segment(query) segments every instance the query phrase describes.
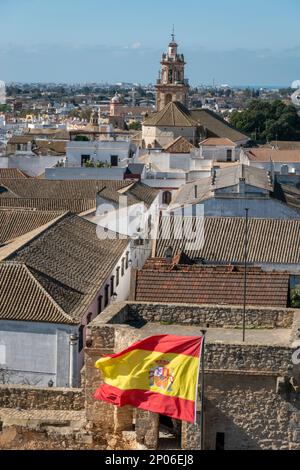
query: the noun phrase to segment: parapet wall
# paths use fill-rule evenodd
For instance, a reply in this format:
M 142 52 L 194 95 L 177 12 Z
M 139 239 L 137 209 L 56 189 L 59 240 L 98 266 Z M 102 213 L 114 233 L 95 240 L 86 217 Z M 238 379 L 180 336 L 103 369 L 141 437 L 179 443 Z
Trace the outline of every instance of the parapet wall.
M 134 320 L 144 320 L 148 322 L 156 322 L 182 324 L 187 326 L 192 325 L 204 326 L 208 325 L 213 328 L 220 328 L 224 327 L 233 328 L 237 328 L 241 326 L 243 322 L 243 307 L 227 306 L 197 305 L 167 304 L 131 303 L 129 302 L 127 307 L 128 311 L 128 317 Z M 291 328 L 294 316 L 294 310 L 290 309 L 263 308 L 251 307 L 247 307 L 246 312 L 246 324 L 247 328 Z
M 47 409 L 54 410 L 69 410 L 78 411 L 84 409 L 84 397 L 82 389 L 52 388 L 42 388 L 19 385 L 19 386 L 0 385 L 0 408 L 20 408 L 24 410 L 28 410 L 32 409 L 39 410 L 43 410 Z

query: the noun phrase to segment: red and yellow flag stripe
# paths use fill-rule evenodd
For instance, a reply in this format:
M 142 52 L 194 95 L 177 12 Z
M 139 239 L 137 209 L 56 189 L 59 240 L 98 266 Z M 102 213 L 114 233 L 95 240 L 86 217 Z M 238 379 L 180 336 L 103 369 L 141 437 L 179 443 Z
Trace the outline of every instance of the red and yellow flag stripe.
M 139 341 L 120 353 L 103 357 L 95 364 L 102 372 L 105 383 L 96 391 L 95 398 L 120 406 L 130 405 L 162 414 L 178 419 L 194 422 L 195 418 L 195 407 L 202 339 L 201 337 L 181 337 L 173 335 L 158 335 Z

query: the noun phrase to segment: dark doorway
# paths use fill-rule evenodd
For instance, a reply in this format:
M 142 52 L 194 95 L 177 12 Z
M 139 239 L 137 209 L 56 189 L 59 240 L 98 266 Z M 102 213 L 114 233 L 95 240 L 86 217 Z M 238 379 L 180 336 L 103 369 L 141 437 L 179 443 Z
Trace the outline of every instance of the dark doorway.
M 216 450 L 225 450 L 225 433 L 217 433 L 216 436 Z
M 227 162 L 231 162 L 232 160 L 232 150 L 228 149 L 227 152 Z
M 118 165 L 118 155 L 111 155 L 111 166 L 113 167 L 117 167 Z
M 159 430 L 158 449 L 164 450 L 181 449 L 181 422 L 177 420 L 174 420 L 169 417 L 160 414 L 159 419 Z
M 82 168 L 89 160 L 90 162 L 91 157 L 90 155 L 81 155 L 81 164 Z

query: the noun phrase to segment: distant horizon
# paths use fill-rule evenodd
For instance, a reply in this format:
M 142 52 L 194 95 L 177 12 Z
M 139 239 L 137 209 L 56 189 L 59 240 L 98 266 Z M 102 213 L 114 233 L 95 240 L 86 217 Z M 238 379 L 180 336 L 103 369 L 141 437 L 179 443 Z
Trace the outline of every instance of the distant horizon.
M 75 82 L 71 82 L 59 81 L 55 82 L 35 81 L 30 82 L 26 81 L 9 81 L 5 82 L 6 86 L 19 85 L 44 85 L 42 86 L 51 85 L 58 86 L 62 85 L 73 86 L 95 86 L 99 87 L 104 86 L 121 86 L 120 84 L 146 87 L 149 86 L 155 87 L 155 83 L 145 83 L 129 82 L 120 80 L 117 82 L 103 82 L 105 81 L 98 82 L 89 81 Z M 203 83 L 190 86 L 193 88 L 198 88 L 202 87 L 207 88 L 223 88 L 228 87 L 232 89 L 265 89 L 279 89 L 292 88 L 291 85 L 285 84 L 238 84 L 222 83 L 208 84 Z

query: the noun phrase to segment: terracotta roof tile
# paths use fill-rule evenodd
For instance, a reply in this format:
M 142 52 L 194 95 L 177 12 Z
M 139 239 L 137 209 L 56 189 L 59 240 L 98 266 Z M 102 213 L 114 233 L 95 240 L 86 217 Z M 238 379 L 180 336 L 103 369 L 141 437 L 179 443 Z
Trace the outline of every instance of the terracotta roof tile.
M 48 223 L 50 221 L 62 216 L 63 212 L 40 211 L 30 210 L 0 210 L 0 245 L 4 243 L 14 239 Z
M 153 269 L 153 262 L 151 268 L 147 268 L 137 272 L 136 285 L 136 301 L 155 302 L 176 302 L 180 303 L 230 305 L 243 305 L 244 281 L 244 269 L 227 266 L 216 267 L 188 266 L 172 266 L 161 263 L 157 269 Z M 255 269 L 248 269 L 248 280 L 247 305 L 287 308 L 288 304 L 289 284 L 289 273 L 270 273 Z
M 197 123 L 193 120 L 188 109 L 180 102 L 170 102 L 165 108 L 146 119 L 143 125 L 146 126 L 151 126 L 174 127 L 197 127 Z
M 191 150 L 195 148 L 185 137 L 180 136 L 168 145 L 163 149 L 164 152 L 173 153 L 186 153 L 190 154 Z
M 92 223 L 75 215 L 67 214 L 40 233 L 26 242 L 7 257 L 0 265 L 4 271 L 6 264 L 16 263 L 20 266 L 26 265 L 26 271 L 22 268 L 21 272 L 26 272 L 26 277 L 23 273 L 16 283 L 10 286 L 9 281 L 1 286 L 0 279 L 0 294 L 2 298 L 2 305 L 0 302 L 0 317 L 13 320 L 44 321 L 62 323 L 80 323 L 82 316 L 92 301 L 122 255 L 128 245 L 128 240 L 100 240 L 97 235 L 96 226 Z M 28 269 L 39 288 L 40 293 L 42 288 L 43 296 L 32 290 L 32 282 L 28 280 Z M 25 309 L 14 309 L 14 298 L 17 294 L 21 297 Z M 42 304 L 42 318 L 39 313 L 39 303 Z M 46 293 L 50 301 L 43 300 Z M 36 308 L 31 308 L 33 300 Z M 10 274 L 9 280 L 13 278 L 14 274 Z
M 11 208 L 34 208 L 40 210 L 61 211 L 68 211 L 76 213 L 81 213 L 96 207 L 96 193 L 104 187 L 108 188 L 114 192 L 125 187 L 132 185 L 132 180 L 120 181 L 114 180 L 110 181 L 100 180 L 75 180 L 57 181 L 38 179 L 0 179 L 0 207 Z
M 203 219 L 198 219 L 191 217 L 162 217 L 159 230 L 159 238 L 156 243 L 156 256 L 163 257 L 168 246 L 173 246 L 173 254 L 183 251 L 192 259 L 202 259 L 213 262 L 237 262 L 242 263 L 244 259 L 244 244 L 245 222 L 243 218 L 221 218 L 207 217 Z M 256 219 L 250 218 L 249 223 L 249 246 L 248 261 L 254 263 L 293 264 L 300 264 L 300 220 Z
M 253 148 L 245 151 L 250 161 L 269 162 L 272 160 L 273 162 L 292 163 L 300 163 L 300 149 L 296 150 L 283 150 L 263 148 Z
M 30 178 L 24 172 L 19 169 L 15 168 L 0 168 L 0 180 L 5 179 L 12 179 L 10 178 L 17 179 L 21 179 Z

